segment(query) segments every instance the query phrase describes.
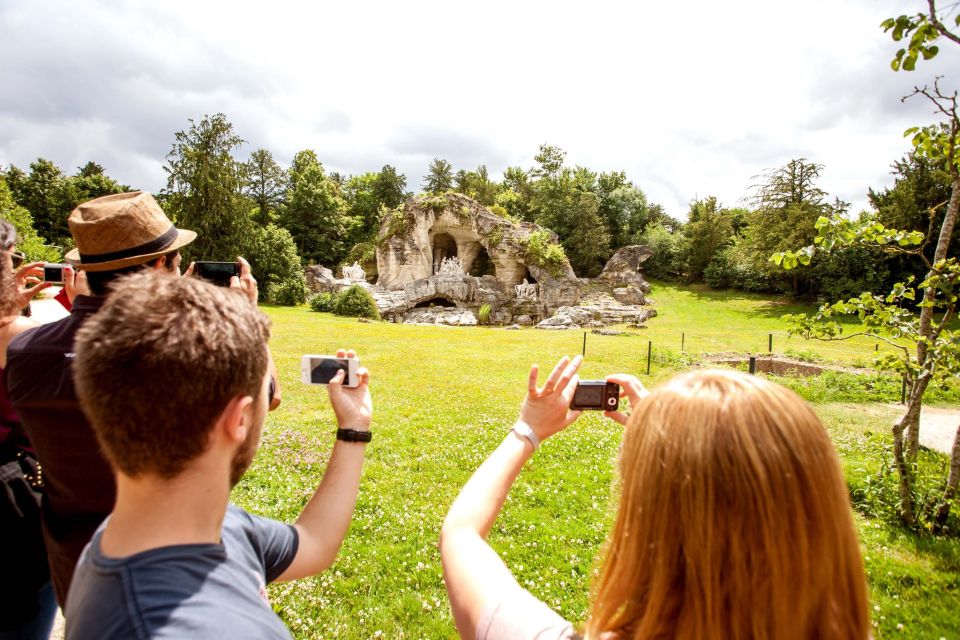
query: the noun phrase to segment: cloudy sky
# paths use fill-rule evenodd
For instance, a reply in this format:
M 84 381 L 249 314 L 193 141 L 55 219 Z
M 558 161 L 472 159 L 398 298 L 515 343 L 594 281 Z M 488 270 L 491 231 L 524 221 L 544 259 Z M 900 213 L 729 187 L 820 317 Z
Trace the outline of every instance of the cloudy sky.
M 105 166 L 112 178 L 153 192 L 165 186 L 164 160 L 176 132 L 206 114 L 224 112 L 246 142 L 238 157 L 263 146 L 285 166 L 296 151 L 311 147 L 330 170 L 354 174 L 392 164 L 408 176 L 408 189 L 417 190 L 432 157 L 445 157 L 458 169 L 485 164 L 497 179 L 507 165 L 531 166 L 539 145 L 545 142 L 565 149 L 568 161 L 598 170 L 623 170 L 651 199 L 682 219 L 691 199 L 715 194 L 725 205 L 739 205 L 760 172 L 801 156 L 825 165 L 820 187 L 860 208 L 866 207 L 866 188 L 890 184 L 889 165 L 909 148 L 903 129 L 932 120 L 932 108 L 920 100 L 900 101 L 914 87 L 950 70 L 947 86 L 956 87 L 960 69 L 960 48 L 944 46 L 940 57 L 911 74 L 891 72 L 889 62 L 897 47 L 878 26 L 885 17 L 923 10 L 922 0 L 751 0 L 664 2 L 561 1 L 411 2 L 269 2 L 0 0 L 0 165 L 26 166 L 40 155 L 71 171 L 91 159 Z

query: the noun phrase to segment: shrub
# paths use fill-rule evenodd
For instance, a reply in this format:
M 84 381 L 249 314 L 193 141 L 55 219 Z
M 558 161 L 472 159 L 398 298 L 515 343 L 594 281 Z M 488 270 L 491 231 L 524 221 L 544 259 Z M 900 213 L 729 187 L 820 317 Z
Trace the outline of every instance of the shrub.
M 363 317 L 380 320 L 380 316 L 374 299 L 368 290 L 359 285 L 353 285 L 337 295 L 333 305 L 333 312 L 337 315 L 351 317 Z
M 667 279 L 676 278 L 681 269 L 684 238 L 682 232 L 672 232 L 659 222 L 647 226 L 643 233 L 636 239 L 636 243 L 648 246 L 654 254 L 643 263 L 644 274 L 652 278 Z
M 382 219 L 387 220 L 387 229 L 386 233 L 378 242 L 382 243 L 394 237 L 401 237 L 407 234 L 413 221 L 413 215 L 408 216 L 403 206 L 394 208 L 381 210 Z
M 307 293 L 302 264 L 290 232 L 271 223 L 264 227 L 254 226 L 247 245 L 241 252 L 250 263 L 253 274 L 257 280 L 262 299 L 278 304 L 291 306 L 305 303 Z
M 307 295 L 307 289 L 305 281 L 301 278 L 291 278 L 280 282 L 276 282 L 269 285 L 267 290 L 266 299 L 270 303 L 282 306 L 298 306 L 305 302 Z
M 309 305 L 312 310 L 318 312 L 333 312 L 336 295 L 330 292 L 322 292 L 314 295 L 309 298 Z
M 563 274 L 567 258 L 562 246 L 551 241 L 547 231 L 539 230 L 532 233 L 525 241 L 525 258 L 528 263 L 543 268 L 556 278 Z
M 489 324 L 492 309 L 490 303 L 485 303 L 481 305 L 478 311 L 477 317 L 480 324 Z
M 421 201 L 422 206 L 432 210 L 437 216 L 448 206 L 448 200 L 445 194 L 436 194 L 430 195 L 422 196 Z

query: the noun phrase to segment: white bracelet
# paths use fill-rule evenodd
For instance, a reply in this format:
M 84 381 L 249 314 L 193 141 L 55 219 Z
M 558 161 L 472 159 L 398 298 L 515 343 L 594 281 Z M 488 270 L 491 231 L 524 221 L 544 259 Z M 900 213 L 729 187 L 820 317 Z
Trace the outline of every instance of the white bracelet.
M 534 453 L 540 445 L 540 441 L 533 429 L 526 423 L 520 420 L 518 420 L 511 428 L 512 432 L 527 439 L 532 446 Z

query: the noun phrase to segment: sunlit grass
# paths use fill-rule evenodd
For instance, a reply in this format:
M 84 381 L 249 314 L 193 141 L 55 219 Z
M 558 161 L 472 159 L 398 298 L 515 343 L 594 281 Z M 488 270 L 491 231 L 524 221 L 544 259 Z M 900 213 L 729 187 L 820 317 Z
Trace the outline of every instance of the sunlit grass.
M 270 587 L 272 604 L 299 638 L 454 638 L 436 544 L 444 514 L 465 480 L 501 439 L 516 415 L 531 362 L 550 367 L 561 355 L 581 352 L 584 332 L 428 327 L 359 322 L 300 309 L 268 308 L 274 324 L 271 346 L 281 373 L 283 406 L 268 417 L 261 449 L 254 464 L 233 495 L 236 502 L 255 512 L 292 522 L 319 482 L 333 441 L 334 421 L 323 389 L 299 383 L 299 356 L 305 353 L 329 353 L 340 347 L 355 348 L 371 371 L 375 408 L 374 439 L 369 448 L 354 522 L 335 566 L 319 577 Z M 570 619 L 581 622 L 585 614 L 592 566 L 610 521 L 610 483 L 621 427 L 590 414 L 543 446 L 521 475 L 490 538 L 523 585 Z M 859 518 L 875 604 L 881 607 L 877 637 L 960 637 L 957 541 L 921 543 L 885 521 Z M 765 349 L 767 332 L 784 332 L 777 315 L 796 308 L 748 296 L 714 296 L 666 286 L 654 290 L 659 315 L 648 328 L 621 336 L 588 335 L 583 378 L 599 377 L 618 370 L 638 374 L 648 385 L 657 385 L 678 370 L 661 364 L 645 376 L 647 339 L 679 347 L 679 331 L 704 338 L 741 334 L 740 344 L 749 345 L 757 332 Z M 851 480 L 876 471 L 867 465 L 862 442 L 887 429 L 890 415 L 860 411 L 856 405 L 820 405 L 818 409 L 836 439 Z M 856 348 L 845 343 L 835 357 L 848 362 L 858 357 Z M 734 342 L 720 350 L 734 350 Z

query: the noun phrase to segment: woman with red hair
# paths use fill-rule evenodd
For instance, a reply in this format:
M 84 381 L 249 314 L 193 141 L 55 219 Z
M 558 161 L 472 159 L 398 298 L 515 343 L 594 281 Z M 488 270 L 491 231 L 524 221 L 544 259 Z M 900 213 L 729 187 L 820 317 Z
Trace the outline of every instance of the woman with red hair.
M 763 378 L 726 370 L 705 370 L 679 375 L 650 395 L 633 376 L 613 375 L 606 379 L 621 385 L 632 412 L 604 414 L 626 426 L 618 467 L 619 502 L 613 527 L 601 554 L 586 621 L 578 630 L 522 588 L 485 540 L 516 477 L 539 443 L 573 423 L 580 414 L 568 408 L 578 381 L 579 358 L 561 360 L 542 388 L 537 387 L 537 367 L 533 366 L 517 426 L 467 482 L 445 518 L 440 544 L 446 584 L 458 630 L 463 638 L 580 638 L 595 639 L 704 638 L 844 638 L 863 640 L 871 636 L 866 583 L 848 496 L 839 461 L 828 435 L 810 407 L 794 393 Z

